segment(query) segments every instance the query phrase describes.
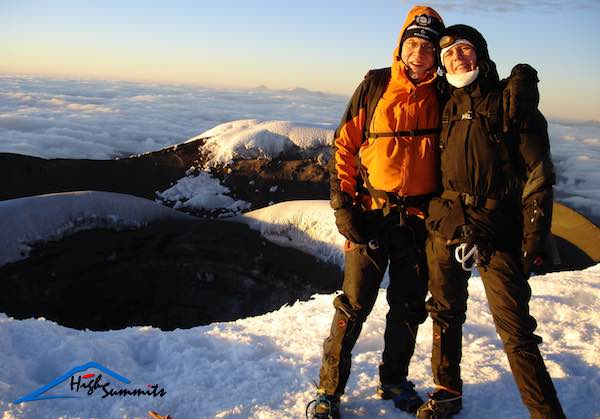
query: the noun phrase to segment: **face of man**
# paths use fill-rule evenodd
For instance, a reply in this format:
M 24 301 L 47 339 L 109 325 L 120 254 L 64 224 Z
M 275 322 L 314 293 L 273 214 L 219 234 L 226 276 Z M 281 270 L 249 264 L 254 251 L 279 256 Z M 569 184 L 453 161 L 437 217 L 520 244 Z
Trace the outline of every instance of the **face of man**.
M 423 39 L 416 37 L 409 37 L 402 43 L 401 58 L 408 68 L 408 76 L 413 80 L 418 82 L 423 80 L 429 73 L 433 67 L 435 62 L 434 47 L 432 43 Z
M 457 44 L 449 49 L 443 56 L 443 64 L 446 70 L 450 74 L 459 74 L 469 72 L 475 70 L 477 66 L 477 57 L 475 49 L 471 45 L 465 44 Z

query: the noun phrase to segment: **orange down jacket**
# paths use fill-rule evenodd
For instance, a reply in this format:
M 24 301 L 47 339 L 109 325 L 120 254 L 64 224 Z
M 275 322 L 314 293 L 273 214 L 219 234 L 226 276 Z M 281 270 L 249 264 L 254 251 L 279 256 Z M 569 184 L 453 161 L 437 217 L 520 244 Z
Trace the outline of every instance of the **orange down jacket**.
M 360 201 L 369 209 L 379 208 L 383 205 L 371 199 L 357 183 L 360 174 L 358 158 L 366 173 L 373 188 L 403 196 L 414 196 L 430 194 L 439 189 L 438 134 L 411 136 L 368 138 L 368 133 L 407 131 L 421 129 L 434 129 L 440 127 L 440 115 L 439 102 L 436 89 L 436 74 L 434 69 L 426 79 L 416 85 L 408 78 L 405 65 L 400 58 L 400 47 L 399 42 L 394 51 L 390 80 L 373 113 L 370 125 L 367 130 L 365 126 L 368 87 L 372 81 L 368 75 L 355 91 L 334 137 L 334 158 L 331 166 L 331 185 L 332 199 L 335 193 L 345 192 L 355 201 Z M 400 40 L 405 29 L 414 19 L 415 15 L 426 14 L 442 19 L 433 9 L 422 6 L 416 6 L 410 12 L 400 33 Z

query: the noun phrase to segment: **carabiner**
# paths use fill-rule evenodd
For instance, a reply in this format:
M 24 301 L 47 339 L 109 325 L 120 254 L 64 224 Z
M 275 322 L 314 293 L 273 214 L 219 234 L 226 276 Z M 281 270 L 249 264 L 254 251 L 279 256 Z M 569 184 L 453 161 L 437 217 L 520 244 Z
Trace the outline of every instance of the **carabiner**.
M 467 271 L 471 271 L 480 265 L 480 257 L 478 248 L 476 244 L 473 244 L 471 248 L 467 251 L 469 245 L 466 243 L 462 243 L 456 247 L 454 254 L 455 259 L 461 266 L 463 270 Z M 473 262 L 470 267 L 467 263 L 472 256 Z

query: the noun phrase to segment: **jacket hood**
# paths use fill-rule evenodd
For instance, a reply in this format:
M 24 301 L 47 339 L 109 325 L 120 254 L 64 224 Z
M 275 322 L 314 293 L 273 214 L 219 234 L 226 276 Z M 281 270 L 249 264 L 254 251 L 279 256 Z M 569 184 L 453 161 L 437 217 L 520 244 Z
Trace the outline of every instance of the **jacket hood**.
M 438 41 L 444 26 L 441 16 L 433 9 L 427 6 L 414 6 L 409 12 L 401 29 L 396 47 L 393 54 L 392 75 L 393 78 L 400 71 L 404 74 L 406 70 L 406 66 L 401 59 L 401 47 L 405 33 L 413 24 L 418 16 L 424 15 L 431 18 L 432 23 L 431 27 L 437 34 L 437 35 L 430 31 L 434 36 L 433 44 L 436 48 L 435 54 L 436 58 L 436 63 L 438 62 L 437 57 L 438 57 L 437 48 Z M 435 67 L 432 72 L 435 73 Z

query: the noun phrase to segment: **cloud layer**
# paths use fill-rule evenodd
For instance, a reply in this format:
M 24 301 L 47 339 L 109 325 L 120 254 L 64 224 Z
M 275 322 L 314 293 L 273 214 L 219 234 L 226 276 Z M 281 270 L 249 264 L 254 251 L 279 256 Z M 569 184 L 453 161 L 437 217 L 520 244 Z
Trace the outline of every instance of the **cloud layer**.
M 0 152 L 18 153 L 47 158 L 82 158 L 103 159 L 154 151 L 173 144 L 177 144 L 226 122 L 253 119 L 260 121 L 284 120 L 312 125 L 316 129 L 334 130 L 346 106 L 346 97 L 298 89 L 282 91 L 259 88 L 252 90 L 235 90 L 108 81 L 76 80 L 60 80 L 44 78 L 0 76 Z M 557 195 L 560 200 L 600 220 L 600 124 L 576 124 L 557 121 L 548 125 L 553 157 L 558 174 Z
M 243 119 L 274 119 L 316 124 L 331 129 L 338 122 L 347 101 L 346 97 L 298 89 L 282 91 L 259 88 L 252 90 L 229 90 L 183 86 L 174 86 L 123 82 L 80 80 L 62 80 L 28 77 L 0 77 L 0 152 L 9 152 L 49 158 L 90 158 L 99 159 L 143 153 L 181 142 L 224 122 Z

